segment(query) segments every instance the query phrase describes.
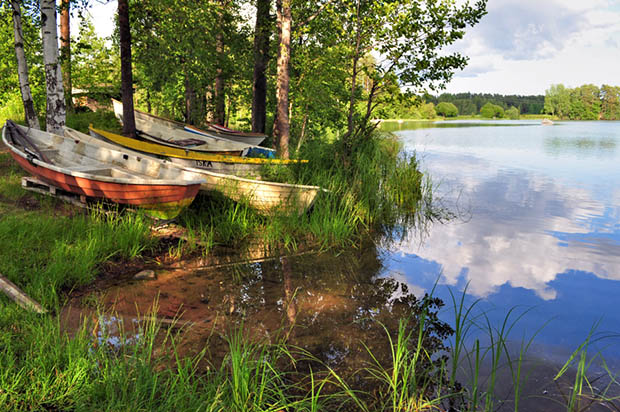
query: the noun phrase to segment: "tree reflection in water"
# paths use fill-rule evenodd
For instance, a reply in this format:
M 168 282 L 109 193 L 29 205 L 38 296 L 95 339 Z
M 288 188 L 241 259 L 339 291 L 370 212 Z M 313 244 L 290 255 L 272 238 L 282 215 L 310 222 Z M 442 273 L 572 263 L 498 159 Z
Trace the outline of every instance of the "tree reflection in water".
M 386 332 L 394 339 L 398 332 L 401 319 L 406 319 L 412 335 L 416 340 L 420 316 L 425 312 L 423 348 L 437 360 L 444 347 L 444 341 L 452 332 L 451 328 L 437 317 L 437 311 L 443 304 L 439 299 L 427 296 L 414 296 L 405 285 L 385 275 L 382 258 L 373 243 L 363 247 L 338 254 L 326 253 L 282 258 L 259 263 L 245 264 L 171 274 L 160 273 L 156 280 L 146 283 L 125 284 L 108 292 L 107 305 L 114 305 L 119 313 L 130 317 L 133 310 L 144 314 L 155 300 L 159 300 L 158 317 L 179 317 L 180 323 L 193 325 L 185 329 L 182 345 L 177 348 L 185 354 L 192 355 L 207 347 L 209 363 L 217 367 L 229 350 L 225 337 L 240 330 L 250 340 L 263 343 L 285 342 L 290 348 L 300 348 L 313 356 L 315 361 L 299 361 L 295 367 L 304 377 L 304 366 L 315 372 L 327 365 L 344 377 L 354 377 L 358 387 L 364 386 L 363 371 L 372 361 L 369 350 L 385 368 L 389 368 L 391 350 Z

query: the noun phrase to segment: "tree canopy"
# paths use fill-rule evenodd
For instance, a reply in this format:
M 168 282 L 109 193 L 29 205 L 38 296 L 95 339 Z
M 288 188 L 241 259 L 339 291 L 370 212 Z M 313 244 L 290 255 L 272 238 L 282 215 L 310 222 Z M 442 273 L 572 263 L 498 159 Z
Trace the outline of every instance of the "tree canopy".
M 504 110 L 501 106 L 493 104 L 494 103 L 488 102 L 480 108 L 480 115 L 485 118 L 503 118 L 504 116 Z
M 458 109 L 454 104 L 447 102 L 441 102 L 436 106 L 436 110 L 437 114 L 447 117 L 455 117 L 459 115 Z
M 285 3 L 290 6 L 292 23 L 289 67 L 290 85 L 288 110 L 290 118 L 291 147 L 299 147 L 304 140 L 363 135 L 375 116 L 386 117 L 435 118 L 435 104 L 415 96 L 430 90 L 438 90 L 450 80 L 454 71 L 467 65 L 467 57 L 445 48 L 464 36 L 468 28 L 478 23 L 486 12 L 486 0 L 457 3 L 445 0 L 392 0 L 385 2 L 366 0 L 324 0 L 314 3 L 291 0 Z M 224 112 L 223 122 L 242 129 L 250 129 L 253 80 L 253 52 L 256 3 L 243 0 L 194 1 L 182 0 L 129 0 L 135 99 L 136 107 L 191 124 L 209 122 Z M 118 31 L 108 40 L 97 36 L 87 15 L 77 14 L 80 30 L 71 36 L 71 66 L 73 86 L 92 94 L 103 94 L 120 87 L 120 61 L 118 49 Z M 38 14 L 25 9 L 24 28 L 35 104 L 39 112 L 44 112 L 43 69 L 39 34 L 40 26 Z M 271 134 L 275 112 L 276 58 L 279 48 L 273 2 L 268 13 L 268 23 L 261 26 L 269 38 L 265 72 L 267 81 L 266 106 L 266 132 Z M 9 23 L 0 28 L 0 75 L 0 97 L 5 101 L 18 90 Z M 3 7 L 1 16 L 4 21 L 10 18 L 7 8 Z M 452 115 L 458 106 L 453 104 L 445 115 Z
M 620 87 L 614 86 L 604 85 L 600 88 L 592 84 L 584 85 L 574 88 L 568 88 L 561 84 L 557 84 L 551 86 L 546 92 L 544 109 L 546 113 L 556 116 L 562 119 L 579 120 L 620 120 Z

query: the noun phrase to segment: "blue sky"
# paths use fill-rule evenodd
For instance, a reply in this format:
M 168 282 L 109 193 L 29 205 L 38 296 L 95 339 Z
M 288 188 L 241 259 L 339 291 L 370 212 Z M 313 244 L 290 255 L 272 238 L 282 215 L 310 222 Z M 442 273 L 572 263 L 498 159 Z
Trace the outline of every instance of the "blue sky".
M 453 81 L 446 87 L 448 92 L 495 92 L 505 94 L 543 94 L 551 84 L 560 83 L 573 87 L 591 83 L 599 86 L 603 84 L 620 85 L 620 0 L 488 0 L 488 13 L 479 24 L 468 32 L 463 40 L 452 48 L 470 57 L 469 66 L 463 71 L 455 74 Z
M 471 57 L 466 70 L 456 73 L 451 83 L 447 85 L 447 92 L 486 92 L 506 94 L 543 94 L 551 84 L 562 83 L 567 86 L 573 87 L 591 83 L 599 86 L 603 84 L 620 85 L 620 4 L 620 0 L 488 0 L 488 13 L 478 25 L 468 31 L 464 39 L 455 44 L 451 49 Z M 100 35 L 110 35 L 117 1 L 104 4 L 95 1 L 90 11 Z

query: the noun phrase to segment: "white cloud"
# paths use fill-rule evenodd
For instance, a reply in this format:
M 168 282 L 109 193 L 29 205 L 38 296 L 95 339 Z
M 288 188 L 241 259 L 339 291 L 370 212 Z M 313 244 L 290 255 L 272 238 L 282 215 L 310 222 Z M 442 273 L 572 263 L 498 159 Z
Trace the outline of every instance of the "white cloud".
M 617 49 L 620 42 L 620 8 L 616 2 L 603 0 L 576 1 L 544 0 L 489 0 L 488 13 L 477 26 L 467 32 L 464 40 L 453 46 L 452 50 L 461 52 L 470 57 L 470 68 L 456 74 L 453 80 L 447 87 L 448 92 L 494 92 L 506 94 L 542 94 L 551 84 L 560 83 L 573 87 L 588 83 L 601 84 L 617 84 L 617 68 L 620 64 L 620 56 Z
M 421 244 L 417 237 L 406 241 L 397 249 L 402 253 L 416 255 L 441 267 L 440 283 L 450 285 L 463 285 L 469 282 L 468 292 L 479 297 L 485 297 L 495 292 L 504 284 L 531 290 L 543 300 L 556 299 L 557 292 L 549 284 L 567 270 L 589 271 L 602 278 L 620 280 L 620 245 L 606 236 L 617 232 L 618 228 L 602 227 L 594 221 L 604 216 L 620 214 L 620 207 L 612 212 L 587 189 L 572 185 L 567 186 L 554 179 L 523 171 L 504 172 L 500 166 L 480 159 L 464 157 L 445 160 L 449 154 L 442 154 L 443 162 L 429 161 L 431 175 L 443 176 L 447 182 L 459 182 L 459 189 L 463 194 L 462 198 L 475 200 L 472 220 L 433 226 L 427 239 Z M 612 204 L 620 195 L 620 190 L 610 194 Z M 469 178 L 464 172 L 475 168 L 475 178 Z M 438 168 L 438 163 L 448 167 Z

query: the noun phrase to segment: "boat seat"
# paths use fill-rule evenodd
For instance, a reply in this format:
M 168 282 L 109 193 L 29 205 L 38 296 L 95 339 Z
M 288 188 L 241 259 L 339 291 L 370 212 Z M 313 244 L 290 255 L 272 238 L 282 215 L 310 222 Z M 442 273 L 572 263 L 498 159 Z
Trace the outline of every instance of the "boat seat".
M 55 149 L 44 149 L 39 151 L 47 157 L 52 157 L 59 153 L 59 150 Z

